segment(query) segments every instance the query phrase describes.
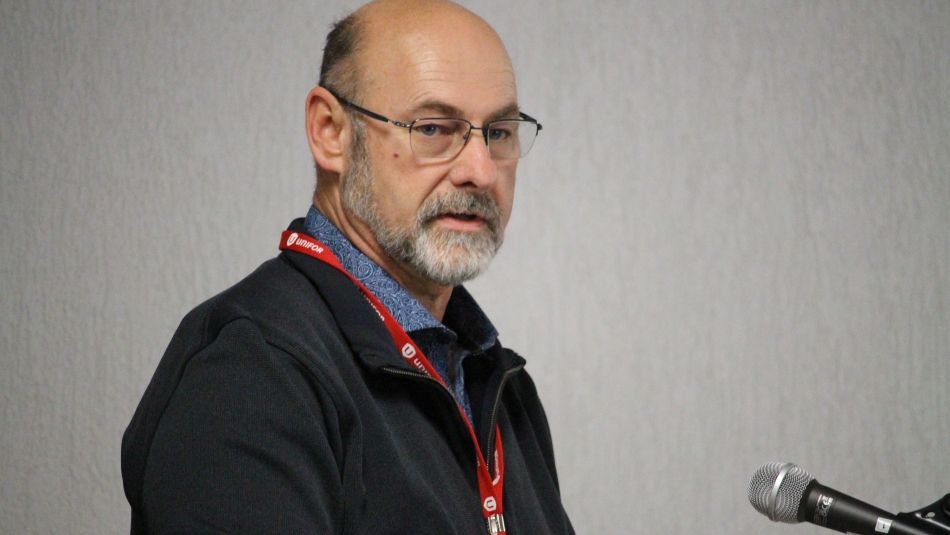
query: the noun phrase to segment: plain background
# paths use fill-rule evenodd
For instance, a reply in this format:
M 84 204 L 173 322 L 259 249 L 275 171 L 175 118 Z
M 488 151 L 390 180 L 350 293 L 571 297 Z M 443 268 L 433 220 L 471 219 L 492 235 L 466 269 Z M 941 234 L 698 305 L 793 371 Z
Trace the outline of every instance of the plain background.
M 552 423 L 565 503 L 579 533 L 822 533 L 818 527 L 773 525 L 746 503 L 751 473 L 764 462 L 793 460 L 831 486 L 896 512 L 923 507 L 950 489 L 950 2 L 845 0 L 729 1 L 615 1 L 483 0 L 466 4 L 492 23 L 507 43 L 518 73 L 521 104 L 545 125 L 536 148 L 521 164 L 515 210 L 506 245 L 487 275 L 469 285 L 510 345 L 526 355 Z M 0 0 L 0 315 L 0 533 L 123 533 L 129 524 L 119 470 L 120 437 L 178 321 L 191 307 L 232 284 L 276 252 L 279 232 L 308 206 L 314 176 L 303 130 L 304 97 L 316 79 L 328 24 L 356 6 L 350 2 Z

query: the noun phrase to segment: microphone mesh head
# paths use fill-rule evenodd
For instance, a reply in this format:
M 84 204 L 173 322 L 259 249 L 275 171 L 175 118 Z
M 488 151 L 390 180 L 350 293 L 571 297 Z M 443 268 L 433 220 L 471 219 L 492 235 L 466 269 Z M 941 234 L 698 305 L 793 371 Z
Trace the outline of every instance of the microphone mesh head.
M 772 462 L 762 466 L 752 476 L 748 492 L 749 500 L 755 509 L 772 520 L 778 522 L 794 523 L 799 522 L 797 518 L 798 510 L 806 488 L 814 479 L 811 475 L 796 465 L 789 463 Z M 777 480 L 782 476 L 781 482 Z M 776 482 L 778 486 L 776 491 Z

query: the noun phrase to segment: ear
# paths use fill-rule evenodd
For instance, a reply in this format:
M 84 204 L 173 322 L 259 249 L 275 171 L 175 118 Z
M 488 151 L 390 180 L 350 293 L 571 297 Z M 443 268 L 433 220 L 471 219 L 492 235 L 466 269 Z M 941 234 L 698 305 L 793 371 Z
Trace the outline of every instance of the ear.
M 309 144 L 314 160 L 321 169 L 339 174 L 343 168 L 343 162 L 346 146 L 349 140 L 349 134 L 345 119 L 345 115 L 340 104 L 327 89 L 317 85 L 308 94 L 306 104 L 306 127 Z

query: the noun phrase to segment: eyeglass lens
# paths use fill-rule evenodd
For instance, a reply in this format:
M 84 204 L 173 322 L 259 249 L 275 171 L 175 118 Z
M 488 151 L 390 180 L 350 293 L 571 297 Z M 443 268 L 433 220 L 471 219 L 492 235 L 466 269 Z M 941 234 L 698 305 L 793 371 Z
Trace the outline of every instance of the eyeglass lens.
M 420 119 L 415 121 L 410 129 L 410 143 L 417 156 L 425 158 L 450 158 L 455 156 L 466 142 L 466 137 L 470 130 L 470 122 L 454 119 Z M 487 138 L 489 153 L 493 159 L 514 159 L 522 157 L 527 154 L 534 142 L 538 131 L 537 124 L 531 121 L 515 120 L 503 120 L 489 123 Z

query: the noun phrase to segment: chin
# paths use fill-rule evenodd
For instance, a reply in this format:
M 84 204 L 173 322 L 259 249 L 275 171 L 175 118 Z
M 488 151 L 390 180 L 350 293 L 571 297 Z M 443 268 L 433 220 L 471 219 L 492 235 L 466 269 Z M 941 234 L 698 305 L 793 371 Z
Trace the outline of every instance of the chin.
M 473 279 L 486 271 L 494 256 L 497 248 L 474 250 L 461 244 L 445 248 L 439 248 L 439 250 L 421 250 L 414 263 L 418 271 L 426 278 L 441 285 L 450 286 L 455 286 Z

